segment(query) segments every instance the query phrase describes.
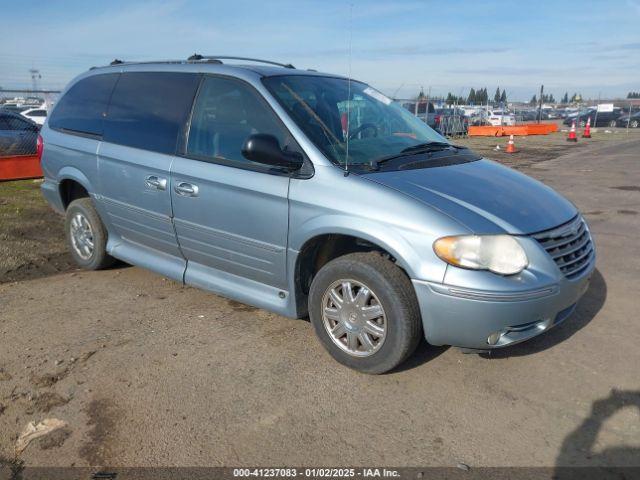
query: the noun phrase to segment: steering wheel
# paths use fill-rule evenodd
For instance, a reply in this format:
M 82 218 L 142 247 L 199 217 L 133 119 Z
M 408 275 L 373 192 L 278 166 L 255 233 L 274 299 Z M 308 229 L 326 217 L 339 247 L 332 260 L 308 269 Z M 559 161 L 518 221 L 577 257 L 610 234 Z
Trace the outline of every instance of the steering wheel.
M 367 129 L 373 129 L 374 131 L 374 137 L 377 137 L 379 132 L 378 128 L 375 124 L 371 123 L 364 123 L 359 126 L 353 131 L 349 134 L 349 139 L 353 139 L 356 135 L 363 131 Z

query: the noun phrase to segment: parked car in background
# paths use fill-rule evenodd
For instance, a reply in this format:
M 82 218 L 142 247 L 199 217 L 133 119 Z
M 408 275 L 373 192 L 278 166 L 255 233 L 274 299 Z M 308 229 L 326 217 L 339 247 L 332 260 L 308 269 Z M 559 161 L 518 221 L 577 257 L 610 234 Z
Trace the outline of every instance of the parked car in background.
M 0 156 L 35 155 L 37 150 L 37 143 L 39 130 L 39 126 L 34 122 L 17 113 L 0 109 Z
M 29 119 L 40 126 L 44 124 L 47 116 L 47 110 L 44 108 L 30 108 L 19 113 Z
M 422 102 L 403 102 L 402 107 L 415 115 L 415 116 L 423 121 L 432 128 L 436 129 L 436 119 L 437 115 L 435 107 L 432 102 L 420 101 Z
M 33 108 L 32 106 L 24 105 L 6 104 L 2 104 L 4 105 L 0 105 L 0 111 L 6 111 L 16 113 L 20 113 L 29 109 Z
M 590 114 L 595 112 L 595 108 L 588 108 L 573 112 L 569 112 L 566 116 L 563 122 L 564 125 L 571 126 L 574 121 L 578 124 L 581 119 L 586 119 Z
M 512 126 L 516 124 L 515 115 L 506 112 L 502 110 L 486 110 L 486 119 L 490 125 L 495 126 Z
M 517 111 L 514 113 L 516 121 L 519 122 L 531 122 L 537 120 L 537 110 L 533 110 L 532 109 L 528 110 L 521 110 Z
M 572 203 L 536 180 L 451 143 L 405 109 L 365 83 L 266 61 L 267 66 L 222 64 L 221 58 L 194 56 L 197 60 L 118 65 L 94 68 L 72 81 L 43 127 L 42 192 L 53 208 L 64 215 L 68 248 L 78 265 L 90 271 L 106 267 L 116 258 L 156 271 L 163 276 L 286 316 L 309 318 L 321 344 L 338 362 L 365 373 L 384 373 L 410 357 L 422 338 L 435 345 L 452 345 L 481 350 L 500 348 L 530 339 L 567 320 L 586 289 L 595 266 L 595 249 L 586 222 Z
M 564 119 L 570 118 L 574 118 L 581 113 L 585 109 L 581 110 L 580 109 L 573 107 L 568 107 L 563 110 L 561 110 L 560 117 Z
M 623 127 L 638 128 L 640 125 L 640 111 L 630 114 L 620 116 L 616 121 L 616 125 L 619 127 Z
M 589 119 L 592 127 L 616 127 L 618 118 L 622 115 L 621 109 L 615 109 L 611 112 L 597 112 L 596 109 L 589 109 L 582 112 L 576 116 L 565 119 L 563 123 L 569 126 L 575 121 L 577 126 L 584 127 Z

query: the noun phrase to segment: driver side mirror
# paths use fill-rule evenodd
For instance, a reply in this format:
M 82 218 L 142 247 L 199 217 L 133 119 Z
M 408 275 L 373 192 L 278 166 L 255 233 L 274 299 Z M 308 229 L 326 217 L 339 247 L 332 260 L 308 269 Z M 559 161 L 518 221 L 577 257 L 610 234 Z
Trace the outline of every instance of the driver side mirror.
M 280 146 L 276 137 L 269 134 L 252 134 L 246 140 L 241 151 L 244 157 L 252 161 L 260 163 L 279 167 L 283 167 L 293 171 L 300 169 L 304 163 L 304 159 L 300 153 L 284 151 Z

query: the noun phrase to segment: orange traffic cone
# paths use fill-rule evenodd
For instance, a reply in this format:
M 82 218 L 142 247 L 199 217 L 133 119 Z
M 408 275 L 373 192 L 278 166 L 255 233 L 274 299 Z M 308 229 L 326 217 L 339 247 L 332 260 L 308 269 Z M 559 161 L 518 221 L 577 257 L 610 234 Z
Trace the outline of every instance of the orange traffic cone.
M 510 136 L 505 152 L 506 153 L 512 154 L 517 152 L 514 142 L 514 137 L 515 136 L 511 135 Z
M 586 125 L 584 131 L 582 135 L 583 138 L 591 138 L 590 127 L 590 117 L 588 117 Z
M 573 142 L 577 142 L 578 140 L 576 134 L 576 126 L 575 119 L 572 123 L 572 124 L 569 135 L 567 138 L 567 141 Z

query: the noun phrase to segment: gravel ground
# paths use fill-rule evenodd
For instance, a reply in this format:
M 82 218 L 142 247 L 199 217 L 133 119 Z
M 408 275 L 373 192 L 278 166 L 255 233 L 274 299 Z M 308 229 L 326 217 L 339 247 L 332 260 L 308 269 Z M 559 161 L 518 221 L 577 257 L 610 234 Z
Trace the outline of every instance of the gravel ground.
M 560 134 L 537 141 L 570 154 L 549 161 L 533 162 L 526 153 L 506 159 L 502 151 L 486 155 L 494 159 L 522 164 L 517 166 L 554 187 L 577 204 L 589 220 L 599 251 L 598 267 L 587 294 L 569 321 L 544 336 L 488 357 L 465 355 L 453 348 L 421 346 L 413 358 L 398 371 L 375 377 L 362 375 L 339 366 L 321 349 L 308 322 L 288 319 L 172 282 L 140 268 L 123 266 L 102 272 L 71 272 L 60 233 L 61 220 L 44 208 L 32 182 L 0 183 L 2 252 L 0 313 L 0 462 L 31 466 L 258 465 L 408 465 L 471 466 L 640 465 L 640 391 L 637 308 L 640 247 L 640 141 L 596 141 L 568 147 Z M 30 421 L 39 422 L 48 417 L 63 420 L 68 426 L 33 442 L 17 457 L 14 448 L 19 434 Z

